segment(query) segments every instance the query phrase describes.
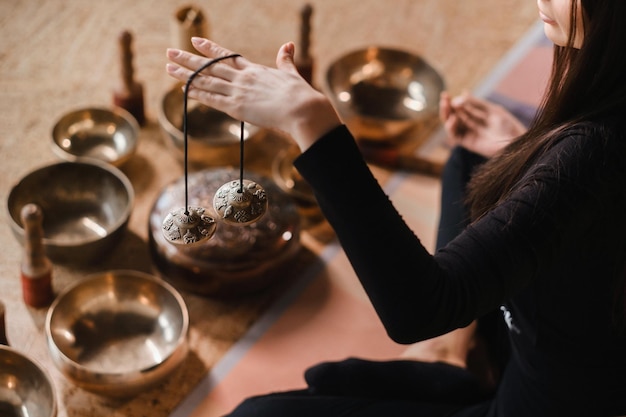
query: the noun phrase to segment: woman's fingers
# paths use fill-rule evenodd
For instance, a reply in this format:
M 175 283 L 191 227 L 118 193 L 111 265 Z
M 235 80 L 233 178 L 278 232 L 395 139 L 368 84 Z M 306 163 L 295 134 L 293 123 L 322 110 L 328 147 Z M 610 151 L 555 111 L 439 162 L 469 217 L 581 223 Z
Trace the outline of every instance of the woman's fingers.
M 210 59 L 236 54 L 236 53 L 221 46 L 216 43 L 204 38 L 196 37 L 191 38 L 191 42 L 195 49 L 203 55 Z
M 282 45 L 277 54 L 276 61 L 276 65 L 278 69 L 296 74 L 298 74 L 298 71 L 294 61 L 295 47 L 294 42 L 289 42 Z
M 441 121 L 445 123 L 451 115 L 452 108 L 451 110 L 451 95 L 445 91 L 440 94 L 439 105 L 439 117 Z
M 192 75 L 193 71 L 176 63 L 166 63 L 166 72 L 171 76 L 180 81 L 184 82 Z
M 445 129 L 448 133 L 448 135 L 452 140 L 457 142 L 463 139 L 463 138 L 468 132 L 468 128 L 453 112 L 446 120 L 444 124 Z
M 212 61 L 212 60 L 231 55 L 221 55 L 217 57 L 204 57 L 199 55 L 176 49 L 167 49 L 167 57 L 171 62 L 176 64 L 181 67 L 188 69 L 190 74 Z M 228 80 L 232 79 L 236 70 L 235 68 L 243 65 L 245 60 L 238 56 L 232 58 L 222 59 L 212 64 L 207 68 L 202 71 L 202 74 L 208 74 Z M 236 60 L 242 60 L 239 62 Z
M 221 77 L 207 76 L 202 73 L 195 75 L 190 86 L 190 91 L 194 89 L 198 89 L 210 91 L 217 94 L 226 94 L 228 91 L 227 84 Z M 184 84 L 186 84 L 189 79 L 192 75 L 193 71 L 175 64 L 169 63 L 166 66 L 166 72 L 171 76 Z
M 204 57 L 185 51 L 177 49 L 167 49 L 167 58 L 172 62 L 193 72 L 199 68 L 203 65 L 210 61 L 211 58 Z
M 465 121 L 475 127 L 481 126 L 485 126 L 490 113 L 490 110 L 487 104 L 471 96 L 467 97 L 463 97 L 457 100 L 453 100 L 452 105 L 455 112 Z
M 454 135 L 456 140 L 459 140 L 471 133 L 475 133 L 479 129 L 487 124 L 487 120 L 488 114 L 487 109 L 481 101 L 476 99 L 467 92 L 453 98 L 447 92 L 443 92 L 440 96 L 439 111 L 439 117 L 443 122 L 449 134 Z
M 455 115 L 459 118 L 460 122 L 465 125 L 467 129 L 471 131 L 475 131 L 486 126 L 487 126 L 487 120 L 483 114 L 476 112 L 472 111 L 471 108 L 463 107 L 455 110 Z

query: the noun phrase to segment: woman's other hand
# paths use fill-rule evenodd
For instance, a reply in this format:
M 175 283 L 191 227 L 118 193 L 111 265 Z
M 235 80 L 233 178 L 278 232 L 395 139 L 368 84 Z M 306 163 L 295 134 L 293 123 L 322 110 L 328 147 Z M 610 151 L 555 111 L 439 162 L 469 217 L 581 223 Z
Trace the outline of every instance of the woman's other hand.
M 496 154 L 512 141 L 526 131 L 525 126 L 514 116 L 503 107 L 497 104 L 475 97 L 468 93 L 453 98 L 446 92 L 442 92 L 440 99 L 440 117 L 450 141 L 455 145 L 459 145 L 473 152 L 489 158 Z

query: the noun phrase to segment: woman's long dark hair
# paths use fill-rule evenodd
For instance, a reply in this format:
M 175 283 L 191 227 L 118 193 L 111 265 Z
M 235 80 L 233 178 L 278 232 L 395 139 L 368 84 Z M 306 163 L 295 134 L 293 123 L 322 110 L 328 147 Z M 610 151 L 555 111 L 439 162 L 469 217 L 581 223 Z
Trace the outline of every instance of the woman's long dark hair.
M 473 219 L 479 218 L 507 197 L 516 183 L 536 158 L 548 149 L 557 132 L 584 120 L 593 120 L 608 113 L 623 112 L 626 118 L 626 0 L 572 0 L 569 40 L 567 46 L 554 46 L 552 73 L 537 116 L 526 133 L 513 142 L 499 155 L 487 161 L 473 177 L 468 190 L 468 202 Z M 626 322 L 625 300 L 626 279 L 622 273 L 617 284 L 622 323 Z M 574 36 L 578 28 L 576 18 L 578 7 L 582 7 L 583 27 L 584 38 L 579 49 L 574 48 Z
M 488 161 L 474 177 L 469 186 L 468 197 L 473 219 L 480 217 L 504 199 L 514 184 L 537 157 L 548 148 L 555 131 L 564 129 L 580 121 L 592 120 L 599 115 L 626 109 L 626 0 L 582 0 L 584 38 L 580 49 L 573 48 L 578 3 L 574 0 L 572 4 L 572 13 L 568 46 L 555 46 L 552 73 L 537 116 L 527 132 L 512 143 L 498 156 Z

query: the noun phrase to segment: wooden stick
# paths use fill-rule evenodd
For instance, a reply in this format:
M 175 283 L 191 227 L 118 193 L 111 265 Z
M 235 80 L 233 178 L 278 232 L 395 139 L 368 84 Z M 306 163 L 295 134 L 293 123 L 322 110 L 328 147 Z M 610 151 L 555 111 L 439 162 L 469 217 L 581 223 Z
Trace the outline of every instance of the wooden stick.
M 21 219 L 25 231 L 24 254 L 23 260 L 21 266 L 21 279 L 24 302 L 28 305 L 37 308 L 49 305 L 53 298 L 52 283 L 52 265 L 45 252 L 45 248 L 43 244 L 43 216 L 41 208 L 38 205 L 30 203 L 25 205 L 21 211 Z
M 313 86 L 313 79 L 314 63 L 310 53 L 311 39 L 311 20 L 313 9 L 310 4 L 306 4 L 301 10 L 300 16 L 301 18 L 299 46 L 296 51 L 295 63 L 299 72 L 306 81 Z
M 113 104 L 123 108 L 133 115 L 142 127 L 145 123 L 143 86 L 134 79 L 132 44 L 132 34 L 128 31 L 123 31 L 119 37 L 120 60 L 121 78 L 121 84 L 113 93 Z

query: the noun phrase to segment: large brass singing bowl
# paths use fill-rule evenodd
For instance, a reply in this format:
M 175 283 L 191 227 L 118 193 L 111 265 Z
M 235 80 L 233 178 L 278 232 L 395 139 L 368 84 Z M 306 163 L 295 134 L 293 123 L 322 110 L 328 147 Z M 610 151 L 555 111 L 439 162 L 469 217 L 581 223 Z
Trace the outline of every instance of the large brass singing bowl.
M 36 169 L 24 176 L 10 191 L 7 202 L 11 229 L 19 242 L 24 244 L 25 233 L 20 216 L 21 210 L 25 204 L 33 203 L 41 207 L 43 215 L 43 243 L 47 254 L 53 261 L 61 263 L 86 263 L 104 258 L 121 236 L 126 228 L 134 201 L 134 190 L 128 178 L 120 170 L 106 163 L 90 160 L 91 161 L 61 162 Z
M 330 64 L 326 71 L 325 86 L 338 112 L 347 126 L 358 139 L 381 141 L 393 140 L 410 129 L 418 126 L 437 116 L 440 93 L 445 89 L 443 80 L 439 73 L 420 56 L 411 52 L 390 48 L 372 46 L 344 54 Z
M 71 111 L 62 116 L 56 123 L 52 130 L 53 150 L 62 159 L 72 162 L 84 157 L 97 159 L 120 167 L 136 153 L 139 131 L 139 126 L 134 116 L 122 108 L 114 107 L 112 108 L 82 108 Z
M 7 417 L 55 417 L 57 413 L 57 404 L 54 387 L 51 380 L 45 371 L 37 364 L 11 347 L 0 345 L 0 416 Z
M 136 271 L 110 271 L 88 277 L 72 286 L 59 295 L 48 310 L 45 325 L 45 332 L 50 355 L 54 363 L 67 378 L 82 388 L 103 396 L 120 398 L 133 396 L 159 384 L 183 362 L 188 352 L 188 310 L 180 294 L 170 285 L 151 275 Z

